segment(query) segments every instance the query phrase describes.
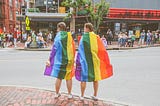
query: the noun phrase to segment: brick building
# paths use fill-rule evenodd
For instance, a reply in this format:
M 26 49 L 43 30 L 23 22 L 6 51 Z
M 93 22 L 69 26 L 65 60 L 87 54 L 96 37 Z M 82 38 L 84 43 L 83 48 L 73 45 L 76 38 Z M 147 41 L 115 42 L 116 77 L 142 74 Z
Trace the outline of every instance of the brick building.
M 0 0 L 0 29 L 4 31 L 5 32 L 13 32 L 16 27 L 18 28 L 19 27 L 19 23 L 20 22 L 16 21 L 16 14 L 20 14 L 20 1 L 22 0 Z

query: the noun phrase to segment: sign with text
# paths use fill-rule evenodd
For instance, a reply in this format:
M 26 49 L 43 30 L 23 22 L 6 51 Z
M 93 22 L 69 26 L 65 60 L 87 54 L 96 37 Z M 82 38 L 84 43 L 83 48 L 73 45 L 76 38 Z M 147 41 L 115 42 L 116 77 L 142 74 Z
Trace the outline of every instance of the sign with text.
M 129 19 L 144 20 L 160 20 L 160 10 L 148 10 L 134 9 L 130 9 L 116 8 L 110 8 L 109 13 L 107 17 L 113 19 L 113 18 L 116 19 Z

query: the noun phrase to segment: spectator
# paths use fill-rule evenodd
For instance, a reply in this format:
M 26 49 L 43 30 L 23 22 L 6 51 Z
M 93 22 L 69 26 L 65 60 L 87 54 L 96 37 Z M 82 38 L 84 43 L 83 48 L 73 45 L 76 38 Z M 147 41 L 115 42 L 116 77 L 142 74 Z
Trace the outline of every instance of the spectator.
M 145 35 L 146 35 L 145 30 L 143 30 L 140 35 L 139 42 L 138 44 L 140 45 L 144 45 Z
M 30 34 L 29 34 L 27 38 L 27 41 L 25 43 L 25 48 L 29 48 L 32 41 L 32 38 Z
M 101 38 L 102 41 L 106 49 L 108 47 L 106 37 L 105 39 L 104 34 Z
M 107 41 L 108 45 L 112 45 L 113 35 L 112 31 L 109 29 L 108 28 L 107 35 Z
M 151 42 L 152 35 L 149 29 L 147 33 L 146 45 L 148 46 L 152 43 Z

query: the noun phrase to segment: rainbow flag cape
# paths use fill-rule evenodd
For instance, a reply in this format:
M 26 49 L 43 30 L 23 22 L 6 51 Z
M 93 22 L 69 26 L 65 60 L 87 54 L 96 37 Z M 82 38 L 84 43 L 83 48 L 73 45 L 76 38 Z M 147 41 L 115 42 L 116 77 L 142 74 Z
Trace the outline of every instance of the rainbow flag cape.
M 93 32 L 88 32 L 90 33 L 86 33 L 83 35 L 79 45 L 78 52 L 76 60 L 76 68 L 75 75 L 76 79 L 80 81 L 89 82 L 101 80 L 109 77 L 112 76 L 113 72 L 112 69 L 112 65 L 110 63 L 109 57 L 107 52 L 99 36 L 98 36 Z
M 61 79 L 71 79 L 74 75 L 74 64 L 75 48 L 74 42 L 73 40 L 70 32 L 61 31 L 59 32 L 58 32 L 54 40 L 54 42 L 50 55 L 50 65 L 48 68 L 47 65 L 44 73 L 44 75 L 46 75 L 54 77 Z

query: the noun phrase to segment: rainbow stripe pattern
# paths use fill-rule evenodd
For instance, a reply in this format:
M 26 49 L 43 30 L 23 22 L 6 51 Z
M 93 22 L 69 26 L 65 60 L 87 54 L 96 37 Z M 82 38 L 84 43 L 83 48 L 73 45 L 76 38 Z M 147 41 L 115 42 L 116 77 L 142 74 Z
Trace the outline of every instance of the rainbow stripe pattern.
M 113 75 L 113 69 L 111 64 L 110 63 L 109 57 L 107 52 L 99 36 L 98 36 L 93 32 L 88 32 L 90 33 L 85 33 L 82 37 L 79 45 L 78 52 L 76 60 L 76 68 L 75 75 L 76 79 L 83 82 L 87 82 L 98 81 L 109 77 Z
M 44 75 L 46 75 L 54 77 L 61 79 L 65 79 L 67 80 L 71 79 L 74 75 L 74 64 L 75 48 L 74 42 L 73 40 L 70 32 L 61 31 L 59 32 L 58 32 L 54 40 L 54 42 L 50 55 L 50 66 L 46 66 L 45 70 Z

